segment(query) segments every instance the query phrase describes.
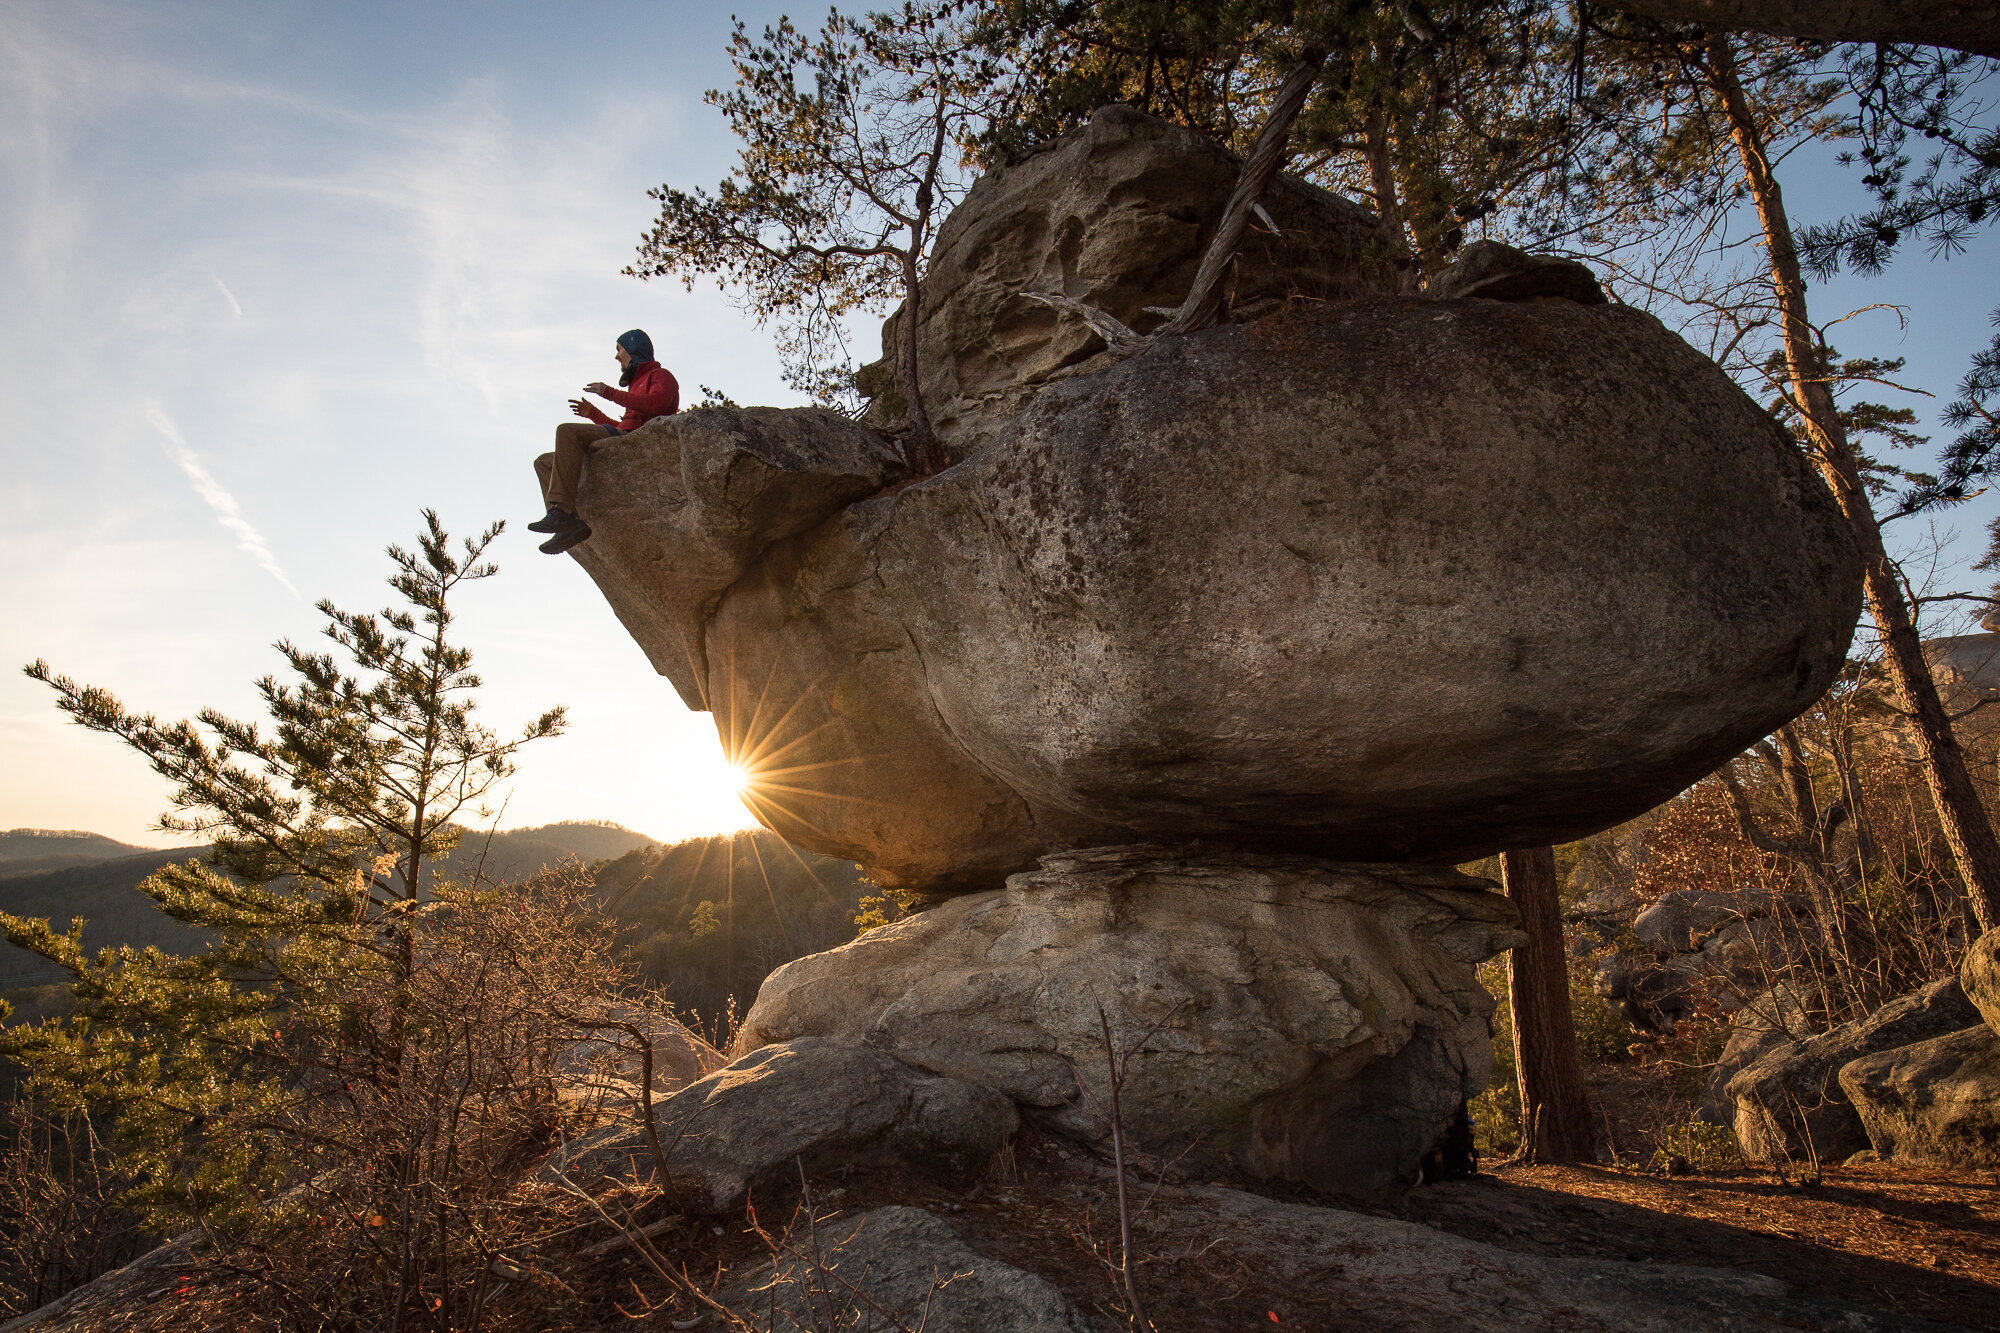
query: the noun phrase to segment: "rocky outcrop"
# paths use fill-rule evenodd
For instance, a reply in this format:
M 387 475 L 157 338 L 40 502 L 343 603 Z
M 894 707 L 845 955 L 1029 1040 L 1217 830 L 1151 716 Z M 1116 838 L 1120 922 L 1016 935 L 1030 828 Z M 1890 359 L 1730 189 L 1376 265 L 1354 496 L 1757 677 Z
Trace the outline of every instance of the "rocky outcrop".
M 1124 1105 L 1136 1138 L 1224 1170 L 1376 1198 L 1398 1189 L 1487 1070 L 1486 999 L 1470 969 L 1513 938 L 1506 904 L 1442 866 L 1506 848 L 1568 842 L 1647 810 L 1810 704 L 1839 669 L 1860 603 L 1852 533 L 1780 427 L 1718 368 L 1644 313 L 1610 304 L 1578 265 L 1478 245 L 1420 301 L 1369 260 L 1376 220 L 1346 201 L 1282 181 L 1234 265 L 1224 324 L 1119 350 L 1029 293 L 1094 307 L 1143 332 L 1181 300 L 1238 171 L 1237 159 L 1161 122 L 1111 108 L 1045 151 L 983 179 L 940 229 L 916 329 L 924 397 L 954 466 L 912 480 L 880 427 L 900 416 L 877 366 L 863 424 L 817 410 L 690 412 L 605 443 L 587 468 L 578 503 L 597 535 L 574 553 L 689 706 L 709 708 L 757 817 L 782 836 L 947 905 L 773 975 L 745 1027 L 752 1053 L 669 1103 L 781 1105 L 784 1071 L 866 1053 L 1017 1103 L 1057 1132 L 1093 1140 L 1106 1132 L 1102 998 L 1120 1040 L 1147 1041 Z M 715 1199 L 733 1197 L 783 1152 L 908 1152 L 897 1127 L 916 1094 L 884 1063 L 810 1125 L 765 1125 L 690 1178 Z M 1738 971 L 1766 922 L 1712 934 L 1717 960 Z
M 1005 438 L 1012 420 L 1039 389 L 1104 350 L 1104 342 L 1084 325 L 1022 295 L 1032 290 L 1072 298 L 1144 333 L 1165 320 L 1147 308 L 1181 304 L 1236 181 L 1241 160 L 1199 134 L 1114 104 L 1098 110 L 1085 125 L 1014 164 L 984 174 L 939 229 L 926 280 L 918 330 L 921 393 L 934 426 L 958 459 Z M 1290 177 L 1279 177 L 1262 199 L 1265 215 L 1247 234 L 1226 282 L 1226 319 L 1266 314 L 1292 301 L 1322 302 L 1397 291 L 1397 274 L 1363 259 L 1380 228 L 1370 211 Z M 888 372 L 905 312 L 899 310 L 883 328 L 884 360 L 862 372 L 863 390 L 878 394 L 869 419 L 900 420 Z
M 638 629 L 703 621 L 704 697 L 733 752 L 760 767 L 748 795 L 764 821 L 794 842 L 870 865 L 890 881 L 959 890 L 987 887 L 1055 847 L 1190 836 L 1347 859 L 1463 860 L 1501 847 L 1568 841 L 1650 807 L 1813 699 L 1839 663 L 1858 605 L 1854 549 L 1826 495 L 1772 422 L 1719 371 L 1648 317 L 1622 308 L 1469 301 L 1413 305 L 1350 303 L 1166 341 L 1117 367 L 1045 388 L 1000 445 L 920 484 L 850 505 L 812 530 L 774 543 L 705 611 L 680 603 L 679 537 L 604 516 L 675 463 L 662 422 L 600 451 L 582 491 L 600 583 Z M 657 662 L 690 658 L 682 638 L 662 632 L 647 648 Z
M 2000 1036 L 1983 1023 L 1956 1032 L 1854 1060 L 1839 1070 L 1840 1086 L 1856 1112 L 1874 1149 L 1883 1159 L 1946 1168 L 2000 1168 Z
M 1012 1102 L 979 1084 L 931 1074 L 857 1044 L 810 1038 L 760 1047 L 656 1105 L 653 1118 L 672 1193 L 684 1204 L 721 1213 L 741 1206 L 757 1185 L 789 1186 L 799 1169 L 873 1162 L 899 1162 L 946 1184 L 965 1186 L 1015 1134 L 1019 1121 Z M 586 1136 L 552 1155 L 544 1174 L 582 1181 L 656 1179 L 657 1163 L 642 1125 L 621 1122 Z
M 832 951 L 788 963 L 766 980 L 738 1038 L 744 1048 L 817 1036 L 865 1044 L 928 1071 L 999 1091 L 1052 1131 L 1093 1143 L 1109 1137 L 1107 1019 L 1117 1051 L 1137 1048 L 1121 1098 L 1125 1128 L 1140 1144 L 1209 1169 L 1377 1199 L 1405 1188 L 1463 1100 L 1483 1088 L 1490 1070 L 1489 998 L 1473 976 L 1476 963 L 1517 941 L 1511 906 L 1481 882 L 1440 867 L 1327 865 L 1302 858 L 1208 855 L 1192 861 L 1153 847 L 1053 855 L 997 892 L 961 897 Z
M 1853 1060 L 1961 1030 L 1980 1020 L 1955 978 L 1947 978 L 1898 999 L 1867 1016 L 1806 1040 L 1783 1044 L 1732 1077 L 1726 1089 L 1735 1106 L 1735 1129 L 1743 1155 L 1753 1160 L 1841 1161 L 1871 1146 L 1866 1128 L 1843 1088 L 1840 1071 Z
M 735 1275 L 716 1294 L 717 1300 L 756 1328 L 923 1329 L 925 1333 L 1091 1333 L 1091 1326 L 1067 1298 L 1044 1279 L 973 1251 L 940 1219 L 916 1207 L 892 1206 L 854 1215 L 836 1215 L 816 1222 L 809 1237 L 802 1230 L 774 1260 Z

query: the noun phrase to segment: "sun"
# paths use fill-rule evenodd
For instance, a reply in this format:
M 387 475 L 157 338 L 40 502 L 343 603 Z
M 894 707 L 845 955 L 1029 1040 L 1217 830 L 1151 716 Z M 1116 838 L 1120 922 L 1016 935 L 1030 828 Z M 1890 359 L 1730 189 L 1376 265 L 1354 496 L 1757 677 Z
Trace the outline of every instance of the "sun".
M 729 763 L 725 769 L 726 779 L 732 792 L 741 798 L 753 784 L 754 776 L 748 767 L 740 763 Z

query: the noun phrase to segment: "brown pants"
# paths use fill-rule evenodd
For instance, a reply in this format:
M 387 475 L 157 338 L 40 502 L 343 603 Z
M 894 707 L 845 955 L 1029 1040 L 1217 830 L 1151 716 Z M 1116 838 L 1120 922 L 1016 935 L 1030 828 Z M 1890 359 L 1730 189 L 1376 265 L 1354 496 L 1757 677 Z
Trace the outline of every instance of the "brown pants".
M 555 450 L 535 458 L 534 465 L 541 486 L 545 505 L 576 514 L 576 496 L 584 460 L 600 442 L 619 434 L 614 428 L 589 422 L 577 421 L 558 424 L 555 434 Z

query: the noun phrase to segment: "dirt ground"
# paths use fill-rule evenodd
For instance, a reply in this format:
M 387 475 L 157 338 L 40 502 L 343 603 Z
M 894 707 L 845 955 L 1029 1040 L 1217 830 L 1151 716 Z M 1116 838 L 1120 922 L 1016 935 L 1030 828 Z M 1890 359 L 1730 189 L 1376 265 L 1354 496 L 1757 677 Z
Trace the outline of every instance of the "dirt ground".
M 1472 1179 L 1417 1189 L 1399 1214 L 1462 1236 L 1526 1253 L 1651 1261 L 1733 1268 L 1770 1275 L 1816 1294 L 1977 1329 L 2000 1328 L 2000 1174 L 1975 1177 L 1881 1165 L 1825 1168 L 1819 1185 L 1788 1184 L 1768 1172 L 1662 1177 L 1602 1167 L 1504 1167 Z

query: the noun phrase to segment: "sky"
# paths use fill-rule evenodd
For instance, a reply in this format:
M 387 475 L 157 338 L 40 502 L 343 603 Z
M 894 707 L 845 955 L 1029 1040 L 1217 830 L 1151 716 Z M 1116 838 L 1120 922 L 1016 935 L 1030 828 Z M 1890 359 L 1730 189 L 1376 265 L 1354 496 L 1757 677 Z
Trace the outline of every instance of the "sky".
M 686 711 L 573 561 L 539 556 L 522 525 L 541 511 L 530 467 L 583 383 L 612 378 L 615 334 L 643 326 L 690 401 L 711 385 L 739 402 L 791 405 L 768 335 L 715 291 L 621 276 L 654 210 L 648 187 L 713 183 L 729 169 L 734 145 L 702 91 L 728 81 L 729 9 L 702 4 L 342 3 L 8 0 L 0 10 L 0 451 L 8 479 L 0 561 L 0 827 L 86 828 L 132 843 L 170 845 L 151 825 L 166 806 L 167 785 L 116 742 L 63 722 L 48 690 L 14 669 L 35 659 L 168 719 L 209 707 L 255 717 L 254 680 L 277 668 L 274 640 L 313 641 L 320 597 L 354 610 L 387 603 L 385 545 L 411 541 L 428 506 L 460 534 L 505 517 L 497 576 L 462 593 L 460 627 L 485 679 L 481 716 L 504 734 L 556 702 L 570 708 L 569 733 L 526 749 L 497 820 L 504 827 L 604 818 L 665 840 L 748 825 L 708 716 Z M 1881 279 L 1841 279 L 1813 294 L 1820 318 L 1890 299 L 1908 308 L 1857 316 L 1837 340 L 1843 352 L 1910 356 L 1909 379 L 1947 401 L 2000 296 L 2000 245 L 1989 228 L 1968 254 L 1940 264 L 1914 252 Z M 1787 195 L 1802 222 L 1858 203 L 1858 186 L 1824 157 L 1793 163 Z M 1963 535 L 1940 580 L 1983 587 L 1965 568 L 1999 504 L 1984 496 L 1948 520 Z M 742 3 L 734 11 L 760 27 L 784 6 Z
M 65 723 L 19 665 L 35 659 L 167 718 L 209 707 L 255 717 L 254 681 L 278 666 L 273 641 L 315 637 L 321 597 L 358 610 L 387 604 L 385 545 L 412 540 L 427 506 L 460 534 L 505 517 L 497 577 L 464 590 L 461 629 L 485 679 L 481 715 L 504 734 L 556 702 L 570 708 L 569 734 L 525 749 L 501 822 L 504 826 L 600 817 L 666 840 L 748 824 L 707 715 L 690 713 L 650 667 L 576 564 L 539 555 L 523 525 L 542 510 L 530 466 L 583 383 L 615 379 L 614 337 L 643 326 L 690 399 L 711 384 L 739 401 L 791 404 L 767 336 L 716 293 L 620 276 L 654 210 L 645 190 L 664 181 L 712 184 L 728 170 L 732 143 L 701 93 L 727 78 L 728 10 L 701 5 L 170 3 L 7 2 L 0 20 L 0 437 L 9 517 L 0 546 L 0 827 L 83 827 L 134 843 L 171 844 L 148 828 L 166 806 L 167 785 L 115 741 Z

